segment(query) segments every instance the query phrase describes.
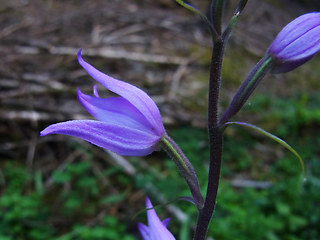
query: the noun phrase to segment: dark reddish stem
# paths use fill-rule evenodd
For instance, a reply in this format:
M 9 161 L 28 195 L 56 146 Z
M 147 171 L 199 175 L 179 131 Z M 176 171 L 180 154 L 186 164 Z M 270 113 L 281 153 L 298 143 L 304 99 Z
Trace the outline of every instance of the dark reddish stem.
M 210 221 L 214 212 L 220 176 L 221 161 L 222 155 L 222 139 L 223 141 L 222 131 L 219 125 L 218 107 L 219 103 L 219 97 L 221 77 L 221 70 L 222 62 L 224 51 L 224 40 L 220 40 L 215 42 L 212 55 L 212 60 L 211 64 L 209 88 L 208 111 L 208 128 L 209 136 L 210 158 L 207 192 L 205 200 L 204 207 L 198 211 L 199 213 L 197 225 L 194 237 L 194 240 L 204 240 L 207 234 L 208 229 Z

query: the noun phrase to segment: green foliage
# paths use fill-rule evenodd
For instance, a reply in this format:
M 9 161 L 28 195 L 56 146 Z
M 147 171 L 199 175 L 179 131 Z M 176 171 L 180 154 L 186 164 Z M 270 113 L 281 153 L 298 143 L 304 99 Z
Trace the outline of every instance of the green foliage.
M 73 239 L 82 240 L 110 240 L 119 239 L 130 240 L 134 240 L 135 238 L 128 234 L 124 225 L 122 225 L 113 217 L 107 217 L 103 218 L 99 226 L 90 227 L 81 225 L 75 225 L 70 233 L 67 234 L 56 239 L 59 240 L 75 240 Z
M 311 95 L 307 97 L 303 95 L 289 100 L 260 95 L 256 97 L 246 111 L 252 116 L 258 115 L 260 120 L 258 125 L 273 133 L 279 134 L 293 146 L 302 157 L 307 167 L 308 177 L 306 183 L 302 179 L 302 173 L 299 163 L 293 155 L 281 146 L 266 138 L 245 129 L 228 129 L 225 136 L 221 183 L 214 218 L 209 231 L 209 236 L 221 240 L 235 239 L 244 240 L 248 239 L 275 240 L 317 240 L 320 233 L 318 227 L 320 220 L 320 209 L 315 207 L 320 200 L 320 170 L 319 151 L 318 147 L 320 143 L 318 109 L 320 99 Z M 196 129 L 184 126 L 176 129 L 171 129 L 170 133 L 186 154 L 194 165 L 198 174 L 201 186 L 206 185 L 208 153 L 206 130 Z M 190 195 L 186 187 L 177 174 L 170 174 L 166 180 L 166 184 L 159 184 L 153 180 L 162 193 L 170 200 L 179 195 L 177 191 L 180 187 L 180 195 Z M 251 180 L 255 182 L 264 181 L 269 183 L 271 187 L 263 188 L 255 188 L 250 186 L 234 187 L 231 181 L 238 178 Z M 193 220 L 196 216 L 195 207 L 191 205 L 178 203 L 184 212 Z M 169 159 L 165 163 L 166 168 L 174 170 L 174 166 Z M 169 228 L 178 233 L 177 221 Z M 170 181 L 170 188 L 166 187 Z M 170 191 L 171 187 L 174 191 Z
M 41 180 L 41 174 L 37 173 L 32 176 L 24 166 L 16 165 L 8 161 L 2 168 L 5 189 L 1 192 L 0 205 L 0 240 L 34 240 L 51 239 L 70 240 L 75 239 L 79 240 L 120 239 L 131 240 L 136 238 L 127 233 L 126 225 L 118 221 L 116 217 L 112 216 L 107 216 L 103 218 L 94 225 L 88 225 L 82 224 L 86 218 L 90 218 L 97 210 L 101 209 L 121 200 L 125 197 L 125 193 L 117 194 L 104 194 L 99 183 L 99 179 L 90 172 L 91 164 L 89 161 L 81 161 L 68 164 L 65 169 L 53 171 L 52 178 L 55 187 L 50 191 L 44 191 Z M 60 218 L 67 222 L 72 222 L 68 231 L 68 225 L 64 226 L 66 232 L 63 233 L 52 225 L 50 218 L 53 214 L 56 218 Z M 60 185 L 65 187 L 65 184 L 73 186 L 71 191 L 59 191 Z M 112 172 L 108 171 L 106 175 L 117 173 L 117 171 Z M 74 220 L 79 217 L 78 221 Z
M 217 201 L 217 206 L 208 236 L 221 240 L 235 239 L 240 240 L 252 239 L 269 240 L 318 240 L 319 234 L 320 210 L 317 206 L 320 201 L 320 171 L 319 150 L 320 138 L 319 95 L 301 95 L 291 99 L 279 99 L 265 95 L 257 95 L 241 115 L 249 114 L 255 119 L 260 119 L 255 124 L 284 139 L 301 155 L 306 164 L 308 180 L 303 183 L 301 168 L 293 155 L 281 146 L 266 138 L 242 128 L 228 128 L 225 134 L 221 184 Z M 156 207 L 157 198 L 160 194 L 169 200 L 190 195 L 187 185 L 181 177 L 174 163 L 161 151 L 147 158 L 148 167 L 143 165 L 140 158 L 129 159 L 139 174 L 127 175 L 118 167 L 98 168 L 102 170 L 98 175 L 93 169 L 93 155 L 81 146 L 72 146 L 84 153 L 84 159 L 78 159 L 55 170 L 48 176 L 38 170 L 32 173 L 16 161 L 4 161 L 1 168 L 0 183 L 1 188 L 0 207 L 0 240 L 28 240 L 47 239 L 70 240 L 121 239 L 128 240 L 135 239 L 130 233 L 137 231 L 136 227 L 128 228 L 127 224 L 145 220 L 145 212 L 132 219 L 126 216 L 127 222 L 122 221 L 117 214 L 109 214 L 109 209 L 127 204 L 133 194 L 143 189 L 153 200 Z M 203 194 L 205 194 L 209 158 L 207 133 L 205 129 L 199 129 L 188 126 L 168 129 L 169 134 L 174 138 L 193 164 L 198 175 Z M 187 202 L 178 201 L 174 202 L 190 219 L 181 224 L 172 215 L 169 228 L 178 239 L 189 240 L 192 234 L 191 227 L 197 215 L 196 207 Z M 263 181 L 271 185 L 266 188 L 257 188 L 250 186 L 235 187 L 232 181 L 236 179 L 244 179 L 256 182 Z M 111 193 L 101 179 L 106 179 L 119 190 Z M 169 217 L 160 206 L 157 211 L 162 219 Z M 106 214 L 97 220 L 94 219 L 102 210 L 106 210 Z M 132 216 L 141 210 L 141 205 L 132 210 Z M 55 218 L 62 222 L 63 228 L 54 224 Z M 50 182 L 50 188 L 46 185 Z
M 315 94 L 303 95 L 299 95 L 295 98 L 291 99 L 281 99 L 272 97 L 265 95 L 260 95 L 256 96 L 254 100 L 254 104 L 247 106 L 247 111 L 254 114 L 259 114 L 259 116 L 265 125 L 269 128 L 276 128 L 276 135 L 286 138 L 300 135 L 301 130 L 306 127 L 310 127 L 320 124 L 320 110 L 318 106 L 320 101 L 319 94 Z
M 21 166 L 16 166 L 8 162 L 3 169 L 4 177 L 9 183 L 2 193 L 0 200 L 0 239 L 28 239 L 39 240 L 53 233 L 53 229 L 44 223 L 47 218 L 47 207 L 43 204 L 41 195 L 35 191 L 25 193 L 25 187 L 32 183 L 32 176 Z

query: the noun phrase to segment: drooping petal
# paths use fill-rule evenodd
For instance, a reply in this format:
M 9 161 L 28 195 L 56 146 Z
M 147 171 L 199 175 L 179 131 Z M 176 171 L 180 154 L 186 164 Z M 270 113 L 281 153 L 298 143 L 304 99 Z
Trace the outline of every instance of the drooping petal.
M 81 51 L 80 49 L 77 56 L 80 64 L 87 72 L 88 74 L 98 82 L 111 91 L 121 96 L 126 99 L 141 112 L 154 128 L 158 135 L 163 135 L 165 131 L 162 123 L 160 113 L 155 103 L 145 92 L 138 88 L 132 85 L 122 81 L 118 80 L 107 75 L 101 72 L 83 60 L 81 56 Z
M 133 129 L 128 127 L 115 125 L 93 120 L 75 120 L 69 121 L 51 125 L 43 130 L 39 135 L 44 136 L 50 134 L 61 134 L 78 137 L 100 147 L 105 148 L 121 155 L 140 156 L 145 156 L 156 150 L 157 146 L 156 145 L 159 140 L 159 137 L 137 129 Z
M 129 102 L 125 99 L 121 97 L 114 97 L 106 98 L 94 97 L 84 94 L 78 89 L 77 94 L 79 101 L 86 110 L 94 117 L 98 120 L 111 124 L 126 126 L 130 128 L 140 129 L 140 130 L 149 132 L 151 134 L 156 134 L 152 131 L 152 127 L 150 124 L 140 112 Z

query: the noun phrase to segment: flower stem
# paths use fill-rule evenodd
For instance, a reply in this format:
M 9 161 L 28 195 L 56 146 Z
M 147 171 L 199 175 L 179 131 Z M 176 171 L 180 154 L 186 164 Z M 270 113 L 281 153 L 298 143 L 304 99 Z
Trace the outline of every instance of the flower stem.
M 194 170 L 193 167 L 188 159 L 184 154 L 177 144 L 166 134 L 161 139 L 162 146 L 169 156 L 173 159 L 180 171 L 180 172 L 185 179 L 189 187 L 193 197 L 193 199 L 199 210 L 203 207 L 203 203 L 204 201 L 202 196 L 200 192 L 200 188 L 199 186 L 198 179 Z
M 252 70 L 248 76 L 239 88 L 233 99 L 223 114 L 221 118 L 220 123 L 223 124 L 227 122 L 232 117 L 241 109 L 252 93 L 258 85 L 263 78 L 273 66 L 274 62 L 272 58 L 270 56 L 266 55 L 257 63 L 257 64 Z

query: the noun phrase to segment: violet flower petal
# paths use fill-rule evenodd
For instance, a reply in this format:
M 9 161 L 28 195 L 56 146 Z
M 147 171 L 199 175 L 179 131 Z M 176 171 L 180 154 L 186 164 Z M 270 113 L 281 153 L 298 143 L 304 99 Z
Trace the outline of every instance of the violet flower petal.
M 142 224 L 138 224 L 139 229 L 144 240 L 175 240 L 174 236 L 170 233 L 166 227 L 166 224 L 169 222 L 167 218 L 164 223 L 160 220 L 156 213 L 156 212 L 153 208 L 152 204 L 149 198 L 147 196 L 146 201 L 146 205 L 147 209 L 150 209 L 147 211 L 148 221 L 148 226 L 146 226 Z
M 78 89 L 77 93 L 79 101 L 86 110 L 94 117 L 98 120 L 111 124 L 126 126 L 130 128 L 134 128 L 142 130 L 150 133 L 155 135 L 150 124 L 140 112 L 130 103 L 125 99 L 121 97 L 114 97 L 106 98 L 94 97 L 84 94 Z
M 98 82 L 111 91 L 119 95 L 127 100 L 141 112 L 149 122 L 157 133 L 157 134 L 162 136 L 165 131 L 161 119 L 160 113 L 155 103 L 145 92 L 138 88 L 132 85 L 122 81 L 118 80 L 107 75 L 101 72 L 83 60 L 81 56 L 81 51 L 80 49 L 77 56 L 80 65 L 86 70 L 88 74 Z
M 168 224 L 169 224 L 170 220 L 170 219 L 171 218 L 167 218 L 163 220 L 162 223 L 166 228 Z
M 150 210 L 147 211 L 148 221 L 148 225 L 150 226 L 154 226 L 163 225 L 161 221 L 158 217 L 155 210 L 154 208 L 153 210 L 153 206 L 149 198 L 147 196 L 146 201 L 146 208 Z
M 141 223 L 138 223 L 138 227 L 141 234 L 144 240 L 150 240 L 150 233 L 149 228 L 145 225 Z
M 115 125 L 93 120 L 74 120 L 73 121 L 69 121 L 51 125 L 44 129 L 39 135 L 44 136 L 50 134 L 61 134 L 78 137 L 100 147 L 105 148 L 121 155 L 140 156 L 145 156 L 156 150 L 157 146 L 156 145 L 159 140 L 159 137 L 141 130 L 122 126 Z

